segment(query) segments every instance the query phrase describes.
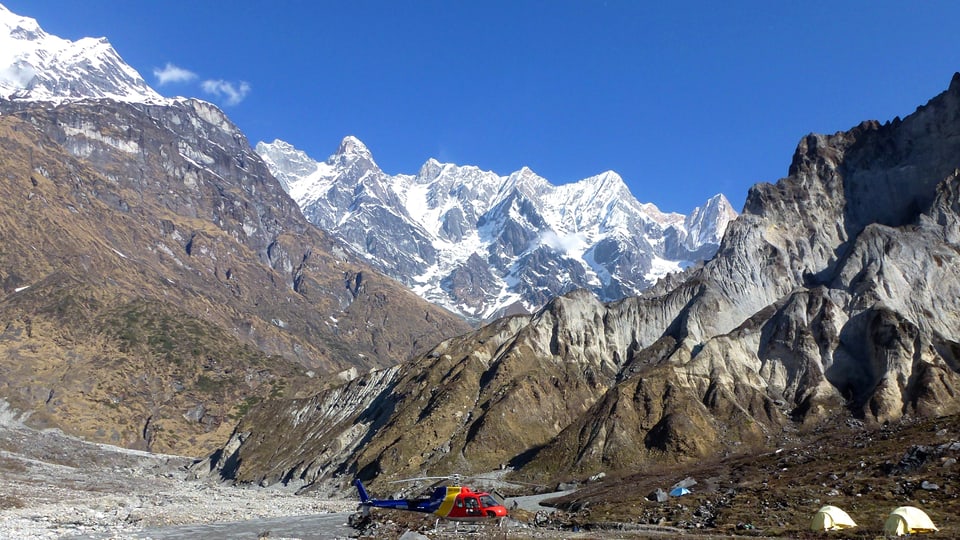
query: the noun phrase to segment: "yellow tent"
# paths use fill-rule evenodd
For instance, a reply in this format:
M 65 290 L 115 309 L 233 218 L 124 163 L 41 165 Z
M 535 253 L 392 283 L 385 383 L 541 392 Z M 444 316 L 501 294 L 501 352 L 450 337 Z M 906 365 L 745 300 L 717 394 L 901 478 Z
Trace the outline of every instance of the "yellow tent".
M 820 508 L 813 517 L 810 527 L 812 531 L 830 531 L 856 527 L 857 525 L 845 511 L 835 506 L 827 505 Z
M 907 534 L 913 534 L 934 532 L 938 530 L 926 513 L 918 508 L 909 506 L 904 506 L 896 509 L 889 515 L 885 523 L 884 528 L 885 533 L 889 535 L 901 536 Z

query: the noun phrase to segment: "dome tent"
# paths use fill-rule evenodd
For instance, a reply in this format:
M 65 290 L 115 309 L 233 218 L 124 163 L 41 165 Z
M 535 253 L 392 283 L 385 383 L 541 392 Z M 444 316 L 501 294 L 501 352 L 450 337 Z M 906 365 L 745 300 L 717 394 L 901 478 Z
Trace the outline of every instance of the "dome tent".
M 937 531 L 938 529 L 924 511 L 915 507 L 907 506 L 903 506 L 898 508 L 891 512 L 886 521 L 884 527 L 885 534 L 899 536 L 907 534 L 927 533 Z
M 851 517 L 843 510 L 835 506 L 825 505 L 818 510 L 812 519 L 810 527 L 812 531 L 830 531 L 856 527 L 857 525 Z

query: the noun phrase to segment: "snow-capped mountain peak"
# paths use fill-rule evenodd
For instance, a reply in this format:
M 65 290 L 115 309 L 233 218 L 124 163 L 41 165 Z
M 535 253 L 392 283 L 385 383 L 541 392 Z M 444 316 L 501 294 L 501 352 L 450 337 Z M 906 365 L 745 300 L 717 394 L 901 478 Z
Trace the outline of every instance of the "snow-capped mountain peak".
M 90 98 L 108 98 L 123 101 L 160 103 L 168 101 L 149 87 L 137 71 L 124 62 L 105 38 L 84 38 L 74 41 L 47 34 L 34 19 L 15 14 L 0 4 L 0 98 L 15 100 L 46 101 L 63 101 Z
M 256 148 L 257 152 L 265 162 L 286 191 L 291 192 L 291 183 L 298 179 L 307 177 L 316 171 L 318 164 L 304 152 L 281 140 L 276 140 L 271 143 L 259 142 Z
M 592 185 L 597 191 L 601 190 L 620 191 L 624 189 L 628 189 L 625 183 L 620 175 L 614 171 L 609 170 L 597 175 L 582 180 L 579 182 Z
M 575 288 L 588 288 L 607 301 L 638 293 L 661 277 L 713 254 L 731 215 L 722 194 L 688 215 L 661 212 L 655 205 L 637 202 L 618 173 L 609 171 L 570 184 L 555 186 L 526 167 L 505 176 L 473 166 L 462 166 L 428 159 L 415 175 L 387 175 L 377 167 L 368 148 L 356 137 L 348 136 L 326 162 L 317 162 L 284 141 L 257 144 L 257 151 L 311 221 L 345 241 L 374 264 L 427 299 L 473 319 L 482 320 L 507 313 L 535 310 L 553 297 Z
M 336 154 L 342 156 L 346 156 L 356 158 L 372 159 L 372 155 L 371 153 L 364 143 L 354 136 L 347 136 L 342 139 L 337 151 Z
M 685 220 L 685 226 L 693 239 L 693 244 L 719 244 L 729 222 L 735 219 L 738 214 L 723 194 L 717 194 L 709 199 L 703 206 L 695 209 Z
M 378 169 L 371 153 L 364 143 L 354 136 L 345 136 L 341 142 L 335 154 L 330 157 L 327 161 L 328 164 L 341 167 L 356 167 L 365 170 Z

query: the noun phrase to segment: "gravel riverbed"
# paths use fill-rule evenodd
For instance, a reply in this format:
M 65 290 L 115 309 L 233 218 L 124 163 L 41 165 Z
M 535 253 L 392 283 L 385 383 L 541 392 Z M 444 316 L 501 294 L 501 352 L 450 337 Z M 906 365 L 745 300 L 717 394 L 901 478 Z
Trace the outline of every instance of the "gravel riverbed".
M 186 468 L 195 460 L 186 457 L 152 454 L 85 442 L 55 430 L 35 430 L 25 425 L 0 401 L 0 540 L 15 540 L 61 538 L 79 535 L 106 534 L 120 538 L 144 528 L 174 525 L 240 521 L 277 517 L 353 511 L 357 505 L 355 500 L 328 498 L 319 495 L 297 496 L 289 491 L 226 486 L 209 480 L 190 480 L 195 475 Z

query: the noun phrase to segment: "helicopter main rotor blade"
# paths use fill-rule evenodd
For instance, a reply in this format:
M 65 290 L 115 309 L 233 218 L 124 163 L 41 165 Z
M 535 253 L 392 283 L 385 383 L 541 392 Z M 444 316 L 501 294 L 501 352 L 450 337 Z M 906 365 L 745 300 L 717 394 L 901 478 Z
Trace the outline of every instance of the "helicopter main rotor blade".
M 458 478 L 458 475 L 453 475 L 449 476 L 428 476 L 411 478 L 389 481 L 386 483 L 395 483 L 414 482 L 422 480 L 442 480 L 454 478 Z

